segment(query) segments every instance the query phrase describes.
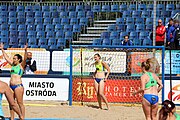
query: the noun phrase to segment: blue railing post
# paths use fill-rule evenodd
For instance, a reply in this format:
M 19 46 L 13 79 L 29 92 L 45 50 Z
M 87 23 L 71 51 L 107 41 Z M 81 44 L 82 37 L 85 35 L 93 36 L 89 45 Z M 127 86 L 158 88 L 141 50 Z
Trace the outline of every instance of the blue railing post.
M 71 107 L 72 103 L 72 82 L 73 72 L 72 74 L 73 70 L 73 48 L 71 44 L 70 46 L 70 70 L 69 83 L 69 104 Z

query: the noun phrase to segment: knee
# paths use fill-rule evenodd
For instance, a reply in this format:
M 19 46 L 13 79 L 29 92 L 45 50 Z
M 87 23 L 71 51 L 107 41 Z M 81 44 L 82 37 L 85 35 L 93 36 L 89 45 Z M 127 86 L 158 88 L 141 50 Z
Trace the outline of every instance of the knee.
M 23 101 L 17 101 L 17 103 L 19 106 L 23 106 Z
M 104 96 L 104 95 L 101 91 L 99 94 L 100 96 Z

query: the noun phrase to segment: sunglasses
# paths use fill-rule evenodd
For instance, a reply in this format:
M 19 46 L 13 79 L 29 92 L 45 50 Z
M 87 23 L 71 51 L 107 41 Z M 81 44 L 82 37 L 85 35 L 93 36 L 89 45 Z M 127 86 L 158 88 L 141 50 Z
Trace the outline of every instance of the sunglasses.
M 163 22 L 159 22 L 157 23 L 161 23 Z

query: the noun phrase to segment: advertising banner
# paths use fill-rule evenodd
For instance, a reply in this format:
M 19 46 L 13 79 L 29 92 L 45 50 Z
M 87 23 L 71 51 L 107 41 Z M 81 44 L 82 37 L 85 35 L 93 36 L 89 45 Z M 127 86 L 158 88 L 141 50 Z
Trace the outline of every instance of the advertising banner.
M 140 80 L 112 80 L 110 79 L 105 82 L 104 93 L 107 98 L 108 102 L 125 102 L 123 103 L 132 102 L 130 103 L 140 102 L 142 97 L 142 95 L 140 94 L 138 94 L 135 96 L 132 95 L 133 92 L 138 90 L 139 88 L 140 90 Z M 73 101 L 93 102 L 97 101 L 97 97 L 94 86 L 94 80 L 92 79 L 85 79 L 75 78 L 77 79 L 73 79 Z
M 69 79 L 65 78 L 22 78 L 24 89 L 25 87 L 24 96 L 24 100 L 59 100 L 66 101 L 68 100 L 69 86 Z M 9 77 L 1 77 L 1 80 L 7 83 L 9 83 Z

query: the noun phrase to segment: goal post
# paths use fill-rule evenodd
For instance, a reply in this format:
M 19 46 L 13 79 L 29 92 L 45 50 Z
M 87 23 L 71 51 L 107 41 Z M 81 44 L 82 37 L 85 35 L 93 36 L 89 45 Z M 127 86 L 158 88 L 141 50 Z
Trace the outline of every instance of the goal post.
M 71 45 L 70 48 L 70 69 L 69 92 L 69 105 L 72 105 L 72 102 L 79 102 L 83 104 L 91 102 L 96 102 L 97 100 L 95 91 L 94 86 L 94 80 L 92 77 L 92 75 L 95 70 L 95 66 L 93 65 L 94 61 L 94 54 L 98 53 L 101 55 L 102 61 L 105 61 L 109 65 L 111 72 L 105 84 L 104 93 L 107 98 L 108 102 L 117 103 L 140 103 L 141 99 L 141 95 L 132 96 L 132 92 L 138 90 L 140 87 L 140 76 L 142 75 L 141 66 L 141 62 L 142 62 L 149 58 L 154 57 L 158 60 L 161 69 L 160 74 L 163 85 L 164 83 L 164 58 L 165 48 L 162 46 L 107 46 L 87 45 Z M 164 97 L 162 93 L 162 99 Z M 155 50 L 155 55 L 154 53 Z

